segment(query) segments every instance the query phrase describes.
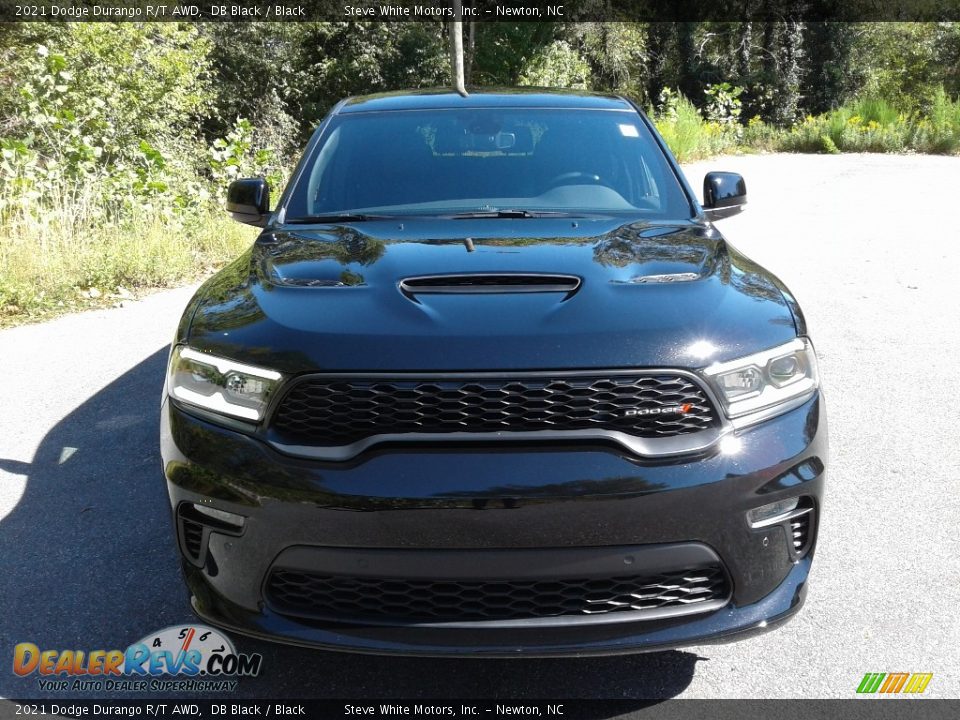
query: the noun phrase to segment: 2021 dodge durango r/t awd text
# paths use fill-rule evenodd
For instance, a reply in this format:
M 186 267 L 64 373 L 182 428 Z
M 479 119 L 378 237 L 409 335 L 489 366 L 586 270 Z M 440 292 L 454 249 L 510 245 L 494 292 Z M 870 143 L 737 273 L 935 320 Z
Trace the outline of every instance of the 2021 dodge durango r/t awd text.
M 250 249 L 201 287 L 182 316 L 170 359 L 160 423 L 163 463 L 185 577 L 196 613 L 213 624 L 247 634 L 317 647 L 399 654 L 551 655 L 631 652 L 738 638 L 786 621 L 803 603 L 815 544 L 827 458 L 826 424 L 814 353 L 800 309 L 781 281 L 730 246 L 711 223 L 746 203 L 745 183 L 734 173 L 708 173 L 702 207 L 647 117 L 625 98 L 584 93 L 503 91 L 478 93 L 420 92 L 354 98 L 339 103 L 319 125 L 284 191 L 272 207 L 264 180 L 237 180 L 229 189 L 227 208 L 234 218 L 263 228 Z

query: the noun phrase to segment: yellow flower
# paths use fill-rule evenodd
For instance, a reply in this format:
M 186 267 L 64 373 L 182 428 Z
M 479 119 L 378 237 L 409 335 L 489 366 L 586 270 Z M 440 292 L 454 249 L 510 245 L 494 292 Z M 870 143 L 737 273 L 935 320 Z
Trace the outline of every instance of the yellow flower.
M 858 115 L 854 115 L 848 119 L 848 124 L 856 126 L 862 122 L 862 117 Z

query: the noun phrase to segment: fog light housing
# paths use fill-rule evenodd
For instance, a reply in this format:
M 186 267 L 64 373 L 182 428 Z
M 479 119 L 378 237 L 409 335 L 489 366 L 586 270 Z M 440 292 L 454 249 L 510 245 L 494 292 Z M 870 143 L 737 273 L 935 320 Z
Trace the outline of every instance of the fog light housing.
M 224 524 L 232 526 L 238 529 L 242 528 L 245 520 L 243 516 L 233 513 L 208 506 L 194 503 L 192 508 L 202 515 Z
M 789 515 L 796 509 L 799 503 L 799 497 L 792 497 L 771 503 L 749 510 L 746 514 L 748 522 L 752 528 L 757 528 L 775 524 L 785 521 Z

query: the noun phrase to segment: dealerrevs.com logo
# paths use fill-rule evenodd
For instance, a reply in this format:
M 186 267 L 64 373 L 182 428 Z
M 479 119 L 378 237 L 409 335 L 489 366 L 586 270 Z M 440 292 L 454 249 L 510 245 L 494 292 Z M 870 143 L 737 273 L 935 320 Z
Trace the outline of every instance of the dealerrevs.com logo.
M 123 650 L 74 650 L 40 649 L 36 644 L 28 642 L 19 643 L 14 647 L 13 672 L 22 677 L 37 675 L 40 690 L 69 692 L 136 691 L 233 691 L 238 683 L 238 678 L 258 676 L 263 660 L 260 654 L 237 653 L 231 640 L 218 630 L 200 625 L 171 626 L 146 636 Z
M 908 695 L 923 694 L 933 677 L 933 673 L 914 673 L 896 672 L 894 673 L 866 673 L 855 691 L 859 694 L 871 694 L 878 693 L 882 695 L 894 695 L 902 693 Z

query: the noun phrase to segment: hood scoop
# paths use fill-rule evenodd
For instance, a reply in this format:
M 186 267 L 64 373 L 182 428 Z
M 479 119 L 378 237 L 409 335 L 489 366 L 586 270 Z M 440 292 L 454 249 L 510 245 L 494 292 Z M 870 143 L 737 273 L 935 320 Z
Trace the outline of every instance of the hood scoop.
M 450 274 L 410 277 L 400 281 L 400 290 L 409 295 L 434 294 L 488 294 L 521 293 L 564 293 L 571 294 L 579 289 L 581 282 L 580 277 L 569 275 L 518 273 L 472 273 L 468 274 Z

